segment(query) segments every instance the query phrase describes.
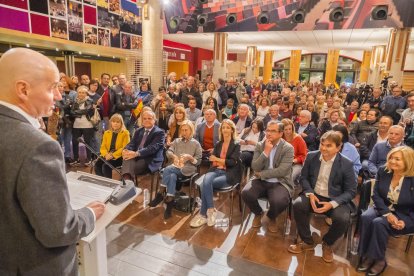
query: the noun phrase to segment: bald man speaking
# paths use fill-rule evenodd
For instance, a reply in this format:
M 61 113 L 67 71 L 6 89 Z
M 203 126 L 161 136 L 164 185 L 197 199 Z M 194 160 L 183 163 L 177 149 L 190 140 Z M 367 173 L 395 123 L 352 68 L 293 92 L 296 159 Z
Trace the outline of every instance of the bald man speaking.
M 54 101 L 62 99 L 56 87 L 59 77 L 59 73 L 54 63 L 44 56 L 29 49 L 16 48 L 8 51 L 0 58 L 0 81 L 2 85 L 0 91 L 0 211 L 0 275 L 77 275 L 76 242 L 93 230 L 96 219 L 100 218 L 104 211 L 105 205 L 99 202 L 93 202 L 84 208 L 74 211 L 70 205 L 65 173 L 65 163 L 60 145 L 39 129 L 38 118 L 50 115 L 54 106 Z

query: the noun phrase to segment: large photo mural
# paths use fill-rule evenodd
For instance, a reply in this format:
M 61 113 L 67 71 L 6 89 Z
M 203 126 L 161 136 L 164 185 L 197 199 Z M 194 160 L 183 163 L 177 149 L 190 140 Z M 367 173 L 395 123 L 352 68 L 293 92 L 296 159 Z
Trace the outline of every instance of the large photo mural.
M 395 28 L 414 27 L 414 0 L 262 0 L 226 0 L 222 1 L 210 0 L 170 0 L 168 4 L 164 5 L 166 25 L 165 33 L 223 32 L 264 31 L 318 30 L 375 28 L 390 27 Z
M 0 0 L 0 27 L 22 31 L 63 39 L 97 45 L 127 49 L 140 49 L 142 46 L 142 28 L 140 16 L 140 10 L 137 5 L 135 0 L 21 0 L 17 1 L 9 0 Z

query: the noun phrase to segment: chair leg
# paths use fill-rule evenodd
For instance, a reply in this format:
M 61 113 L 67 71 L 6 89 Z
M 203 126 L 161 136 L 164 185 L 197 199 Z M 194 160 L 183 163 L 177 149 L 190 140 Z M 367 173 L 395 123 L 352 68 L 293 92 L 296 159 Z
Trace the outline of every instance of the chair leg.
M 244 223 L 244 218 L 245 214 L 246 204 L 243 204 L 242 212 L 241 223 L 241 227 L 243 227 Z
M 150 202 L 152 202 L 154 189 L 154 182 L 155 174 L 152 174 L 151 176 L 151 180 L 150 195 Z
M 412 235 L 411 234 L 408 238 L 408 239 L 406 247 L 405 252 L 406 253 L 408 254 L 411 246 L 412 241 L 414 236 Z
M 233 209 L 234 199 L 234 193 L 233 193 L 234 191 L 229 192 L 231 193 L 231 201 L 230 212 L 229 225 L 232 225 Z

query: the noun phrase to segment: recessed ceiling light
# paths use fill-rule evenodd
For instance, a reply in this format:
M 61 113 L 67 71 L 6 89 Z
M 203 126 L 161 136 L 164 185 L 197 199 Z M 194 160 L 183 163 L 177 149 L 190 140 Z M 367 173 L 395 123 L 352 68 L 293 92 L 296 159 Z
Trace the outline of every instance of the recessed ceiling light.
M 26 47 L 29 48 L 30 48 L 30 44 L 26 44 Z
M 82 55 L 82 53 L 83 52 L 79 51 L 79 55 Z
M 57 51 L 59 51 L 59 48 L 54 49 Z

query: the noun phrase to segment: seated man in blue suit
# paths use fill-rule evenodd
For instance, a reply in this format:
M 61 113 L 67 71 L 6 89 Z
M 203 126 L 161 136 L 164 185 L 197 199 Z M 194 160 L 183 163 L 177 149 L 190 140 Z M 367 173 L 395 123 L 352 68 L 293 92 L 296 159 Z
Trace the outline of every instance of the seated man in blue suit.
M 293 203 L 294 216 L 297 226 L 298 232 L 302 241 L 289 246 L 288 251 L 297 254 L 305 251 L 314 249 L 316 244 L 311 235 L 310 226 L 310 216 L 312 212 L 326 215 L 332 219 L 332 224 L 329 230 L 324 236 L 322 240 L 322 257 L 324 261 L 329 263 L 333 261 L 333 253 L 331 246 L 344 234 L 348 227 L 350 216 L 350 203 L 356 193 L 357 184 L 353 168 L 353 162 L 341 155 L 342 138 L 338 132 L 332 131 L 328 131 L 321 137 L 320 150 L 308 153 L 301 172 L 300 183 L 303 189 L 302 194 Z
M 123 160 L 122 167 L 122 174 L 125 179 L 135 180 L 135 175 L 145 174 L 147 172 L 153 172 L 158 170 L 162 165 L 164 159 L 163 152 L 165 141 L 165 135 L 164 131 L 155 125 L 156 116 L 154 112 L 150 111 L 147 111 L 142 114 L 142 127 L 135 132 L 133 137 L 130 142 L 125 148 L 122 153 Z

